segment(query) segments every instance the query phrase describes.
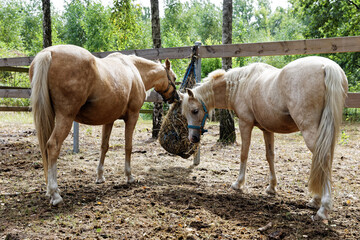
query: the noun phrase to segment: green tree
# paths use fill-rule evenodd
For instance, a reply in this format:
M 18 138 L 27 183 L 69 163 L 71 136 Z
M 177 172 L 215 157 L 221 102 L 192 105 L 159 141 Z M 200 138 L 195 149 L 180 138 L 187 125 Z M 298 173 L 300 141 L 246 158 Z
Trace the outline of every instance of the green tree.
M 292 10 L 298 19 L 300 19 L 306 27 L 303 34 L 304 34 L 305 38 L 321 38 L 351 36 L 360 35 L 360 5 L 359 1 L 348 0 L 346 1 L 316 0 L 289 0 L 293 6 Z M 360 91 L 360 86 L 359 82 L 360 76 L 360 52 L 354 53 L 346 53 L 326 55 L 328 57 L 336 61 L 344 70 L 348 78 L 350 89 L 357 91 Z
M 84 46 L 87 40 L 85 31 L 82 26 L 82 22 L 85 14 L 85 10 L 86 8 L 83 1 L 79 0 L 76 0 L 68 2 L 65 4 L 64 19 L 64 28 L 62 36 L 63 41 L 68 44 L 73 44 L 79 46 Z
M 24 10 L 22 14 L 23 16 L 23 20 L 22 25 L 20 29 L 21 33 L 20 34 L 22 41 L 22 45 L 29 55 L 34 55 L 42 49 L 42 18 L 41 1 L 30 1 L 28 4 L 24 5 Z
M 113 25 L 111 25 L 111 9 L 103 6 L 100 2 L 93 1 L 88 3 L 85 11 L 83 20 L 81 25 L 86 37 L 86 41 L 84 45 L 85 48 L 92 52 L 108 51 L 114 49 L 115 41 L 115 29 Z
M 222 109 L 219 111 L 220 129 L 220 133 L 218 141 L 224 144 L 230 144 L 236 142 L 236 136 L 234 120 L 230 111 L 226 109 Z M 233 11 L 232 0 L 223 0 L 223 14 L 222 37 L 222 44 L 232 44 L 232 31 Z M 222 67 L 224 70 L 228 70 L 232 68 L 232 57 L 228 58 L 222 58 Z
M 112 9 L 112 13 L 111 17 L 112 23 L 116 28 L 117 42 L 117 46 L 119 49 L 134 49 L 149 48 L 152 46 L 151 33 L 151 27 L 149 17 L 150 15 L 146 12 L 143 14 L 139 5 L 134 5 L 132 0 L 114 0 L 114 5 Z
M 254 9 L 253 4 L 254 6 L 254 1 L 252 0 L 234 0 L 233 3 L 233 43 L 243 43 L 247 41 L 251 30 L 251 19 L 253 18 L 254 14 Z
M 19 0 L 11 1 L 1 1 L 0 4 L 0 47 L 4 48 L 13 49 L 22 49 L 22 44 L 21 33 L 22 25 L 24 21 L 24 14 L 25 7 L 23 2 Z
M 162 26 L 162 30 L 166 36 L 169 28 L 170 30 L 178 32 L 182 42 L 187 45 L 193 45 L 197 41 L 205 42 L 208 39 L 212 39 L 217 41 L 221 41 L 221 24 L 222 19 L 221 10 L 208 0 L 195 0 L 188 2 L 182 3 L 178 0 L 165 0 L 165 17 Z

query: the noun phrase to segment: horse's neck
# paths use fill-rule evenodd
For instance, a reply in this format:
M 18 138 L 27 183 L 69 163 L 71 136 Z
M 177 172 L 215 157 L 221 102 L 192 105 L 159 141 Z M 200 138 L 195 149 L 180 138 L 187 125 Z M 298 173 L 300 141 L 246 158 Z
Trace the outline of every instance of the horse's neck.
M 157 81 L 161 78 L 164 69 L 162 65 L 158 63 L 153 62 L 149 60 L 133 56 L 132 55 L 132 59 L 133 63 L 138 70 L 140 74 L 144 84 L 144 85 L 147 91 L 148 90 L 154 87 L 157 83 Z
M 225 95 L 226 87 L 226 83 L 222 78 L 214 81 L 212 80 L 204 83 L 200 86 L 194 89 L 195 93 L 204 103 L 208 109 L 209 111 L 214 108 L 222 109 L 226 109 L 227 107 Z

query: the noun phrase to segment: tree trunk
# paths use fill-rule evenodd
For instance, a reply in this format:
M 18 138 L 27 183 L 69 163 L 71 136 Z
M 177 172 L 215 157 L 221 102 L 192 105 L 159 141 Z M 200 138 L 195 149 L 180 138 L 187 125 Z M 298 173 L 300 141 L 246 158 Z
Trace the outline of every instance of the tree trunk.
M 236 137 L 235 126 L 234 121 L 232 115 L 229 110 L 222 109 L 219 113 L 220 127 L 220 136 L 218 141 L 222 143 L 227 144 L 233 143 L 236 141 Z M 223 11 L 222 44 L 232 44 L 232 0 L 223 0 Z M 222 58 L 222 65 L 224 70 L 229 70 L 232 66 L 232 58 L 230 57 L 228 58 Z
M 51 28 L 51 17 L 50 4 L 50 0 L 42 0 L 43 19 L 43 49 L 52 45 Z
M 159 1 L 157 0 L 151 0 L 151 14 L 152 32 L 153 44 L 154 48 L 161 48 L 161 42 L 160 27 L 159 6 Z M 152 138 L 157 138 L 160 130 L 162 120 L 163 112 L 163 103 L 154 103 L 153 116 L 153 123 Z

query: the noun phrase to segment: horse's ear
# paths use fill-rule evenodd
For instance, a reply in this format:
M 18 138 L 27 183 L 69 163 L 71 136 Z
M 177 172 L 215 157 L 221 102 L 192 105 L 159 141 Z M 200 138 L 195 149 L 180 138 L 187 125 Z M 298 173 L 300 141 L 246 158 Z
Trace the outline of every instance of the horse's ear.
M 171 64 L 168 58 L 166 58 L 165 63 L 165 67 L 169 70 L 170 70 Z
M 189 96 L 190 97 L 194 98 L 194 95 L 191 89 L 187 88 L 186 87 L 186 91 Z
M 185 96 L 185 95 L 179 91 L 177 91 L 181 101 L 183 101 L 183 100 Z

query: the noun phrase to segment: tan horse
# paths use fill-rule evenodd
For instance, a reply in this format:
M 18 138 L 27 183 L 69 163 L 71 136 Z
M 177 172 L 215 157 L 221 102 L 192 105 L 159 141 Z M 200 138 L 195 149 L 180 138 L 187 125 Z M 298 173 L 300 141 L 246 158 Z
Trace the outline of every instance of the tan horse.
M 44 49 L 34 58 L 29 71 L 32 89 L 31 100 L 33 114 L 41 151 L 47 186 L 47 196 L 51 196 L 51 204 L 56 205 L 63 201 L 58 189 L 57 178 L 57 160 L 62 143 L 69 133 L 73 121 L 93 125 L 103 125 L 102 132 L 101 154 L 97 172 L 97 183 L 104 182 L 103 167 L 105 156 L 109 146 L 110 135 L 114 121 L 121 118 L 125 121 L 125 172 L 128 183 L 134 182 L 130 166 L 132 147 L 132 138 L 134 129 L 139 116 L 140 109 L 144 102 L 146 95 L 146 90 L 153 88 L 167 100 L 171 102 L 178 97 L 174 83 L 176 78 L 170 66 L 170 62 L 166 59 L 165 66 L 136 56 L 128 56 L 117 53 L 112 54 L 102 59 L 94 57 L 91 53 L 84 49 L 73 45 L 59 45 Z
M 266 157 L 270 170 L 270 184 L 265 191 L 270 194 L 275 194 L 277 181 L 274 166 L 274 133 L 288 133 L 300 131 L 308 148 L 313 154 L 309 183 L 309 189 L 314 195 L 308 206 L 319 208 L 314 219 L 326 219 L 332 206 L 331 193 L 331 171 L 335 145 L 342 117 L 342 111 L 347 91 L 347 79 L 342 69 L 334 62 L 328 59 L 320 57 L 306 57 L 292 62 L 282 69 L 278 69 L 267 64 L 257 63 L 244 67 L 233 69 L 227 72 L 220 70 L 215 71 L 210 74 L 207 82 L 192 90 L 188 89 L 186 94 L 180 95 L 183 100 L 182 111 L 188 120 L 189 128 L 189 139 L 194 142 L 199 141 L 205 125 L 204 117 L 207 111 L 216 108 L 230 109 L 234 110 L 238 118 L 242 141 L 240 171 L 238 178 L 232 185 L 232 189 L 239 189 L 245 182 L 246 165 L 250 143 L 252 130 L 255 125 L 263 131 L 266 150 Z

